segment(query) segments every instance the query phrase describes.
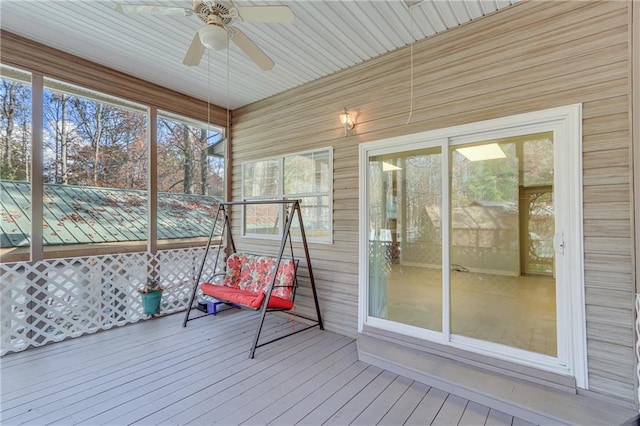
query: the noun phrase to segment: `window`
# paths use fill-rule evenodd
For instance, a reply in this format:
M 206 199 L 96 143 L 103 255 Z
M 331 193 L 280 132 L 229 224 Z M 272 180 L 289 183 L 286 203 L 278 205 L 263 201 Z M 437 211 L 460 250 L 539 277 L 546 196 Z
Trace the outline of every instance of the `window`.
M 332 232 L 332 148 L 326 148 L 321 150 L 291 154 L 285 156 L 244 163 L 242 174 L 242 193 L 245 200 L 301 199 L 301 210 L 306 238 L 311 241 L 331 242 Z M 278 237 L 282 235 L 284 213 L 280 206 L 264 205 L 251 205 L 244 209 L 243 231 L 244 235 L 255 237 Z M 296 218 L 291 226 L 291 231 L 294 236 L 300 236 L 300 226 Z
M 1 218 L 0 224 L 1 229 L 0 254 L 13 250 L 24 251 L 30 247 L 30 223 L 31 159 L 31 78 L 30 74 L 12 68 L 2 67 L 0 82 L 0 141 L 1 145 L 0 164 L 0 177 L 3 208 L 0 212 Z
M 32 78 L 30 73 L 2 65 L 0 69 L 0 182 L 2 195 L 0 206 L 0 260 L 6 262 L 34 258 L 65 256 L 72 251 L 96 253 L 120 252 L 122 248 L 142 250 L 148 241 L 162 240 L 162 248 L 175 248 L 201 244 L 211 231 L 211 224 L 218 202 L 225 198 L 225 140 L 222 128 L 166 112 L 158 112 L 144 105 L 45 77 Z M 148 235 L 150 217 L 156 217 L 149 207 L 149 182 L 158 182 L 157 235 Z M 43 93 L 33 100 L 42 114 L 35 124 L 42 129 L 32 130 L 32 93 Z M 155 145 L 157 156 L 157 168 L 149 165 L 149 152 Z M 31 236 L 32 222 L 43 226 L 36 236 Z M 35 154 L 31 139 L 41 134 L 43 140 L 37 137 Z M 149 133 L 157 135 L 155 143 L 149 144 Z M 151 170 L 157 171 L 157 179 L 151 179 Z M 39 172 L 32 176 L 32 162 Z M 39 200 L 32 206 L 32 192 Z M 150 123 L 149 114 L 159 118 Z
M 225 192 L 224 171 L 225 173 L 223 130 L 200 122 L 163 112 L 158 115 L 157 125 L 158 191 L 158 239 L 163 240 L 208 237 L 211 231 L 211 226 L 219 201 L 224 200 Z
M 148 168 L 147 163 L 147 114 L 144 106 L 50 79 L 45 79 L 43 95 L 44 134 L 43 139 L 43 170 L 44 182 L 43 243 L 47 252 L 63 246 L 82 245 L 86 247 L 106 243 L 123 243 L 147 241 Z

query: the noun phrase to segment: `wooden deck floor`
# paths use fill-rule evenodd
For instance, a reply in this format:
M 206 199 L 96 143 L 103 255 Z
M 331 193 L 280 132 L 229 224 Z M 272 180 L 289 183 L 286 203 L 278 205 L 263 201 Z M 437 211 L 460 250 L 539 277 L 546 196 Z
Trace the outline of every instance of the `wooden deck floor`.
M 258 349 L 254 360 L 247 358 L 256 323 L 255 313 L 235 310 L 188 323 L 188 328 L 181 328 L 182 315 L 172 315 L 4 357 L 1 361 L 1 424 L 111 425 L 202 424 L 347 425 L 401 425 L 455 424 L 468 425 L 526 425 L 525 421 L 359 361 L 353 339 L 313 328 Z M 274 336 L 293 326 L 284 319 L 271 315 L 267 317 L 265 334 Z

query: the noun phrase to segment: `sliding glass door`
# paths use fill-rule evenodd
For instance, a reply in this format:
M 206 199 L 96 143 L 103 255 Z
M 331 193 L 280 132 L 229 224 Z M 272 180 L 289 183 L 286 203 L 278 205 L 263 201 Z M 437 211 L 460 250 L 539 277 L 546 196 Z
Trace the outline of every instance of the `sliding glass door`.
M 584 340 L 582 258 L 579 133 L 571 132 L 580 126 L 574 109 L 548 112 L 555 120 L 545 119 L 542 113 L 539 123 L 516 125 L 506 119 L 361 145 L 361 257 L 361 324 L 448 344 L 564 373 L 583 371 Z

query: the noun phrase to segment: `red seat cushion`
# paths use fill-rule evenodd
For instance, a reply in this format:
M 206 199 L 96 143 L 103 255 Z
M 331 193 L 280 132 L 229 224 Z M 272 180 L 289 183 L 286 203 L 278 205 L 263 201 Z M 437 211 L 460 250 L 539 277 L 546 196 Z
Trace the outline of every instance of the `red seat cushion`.
M 229 287 L 207 283 L 201 283 L 201 290 L 206 294 L 216 299 L 255 309 L 259 309 L 264 299 L 264 292 L 254 293 L 236 288 Z M 273 309 L 290 309 L 294 306 L 292 301 L 272 295 L 269 300 L 268 308 Z

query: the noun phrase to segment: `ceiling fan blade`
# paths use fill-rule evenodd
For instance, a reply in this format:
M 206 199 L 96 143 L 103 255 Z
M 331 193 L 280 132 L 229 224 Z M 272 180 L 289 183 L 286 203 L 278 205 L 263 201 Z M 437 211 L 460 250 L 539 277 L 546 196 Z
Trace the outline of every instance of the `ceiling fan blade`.
M 193 14 L 192 10 L 178 7 L 170 7 L 146 5 L 140 5 L 118 4 L 115 9 L 117 12 L 128 15 L 135 14 L 153 14 L 177 16 L 189 16 Z
M 247 6 L 245 7 L 237 7 L 238 14 L 239 14 L 243 21 L 250 22 L 284 23 L 292 23 L 295 17 L 288 6 Z
M 189 66 L 198 66 L 203 55 L 205 50 L 205 46 L 201 43 L 198 31 L 196 32 L 183 60 L 183 64 Z
M 236 28 L 231 27 L 232 32 L 232 36 L 231 38 L 246 55 L 263 70 L 267 71 L 273 69 L 274 63 L 255 43 L 242 32 Z

